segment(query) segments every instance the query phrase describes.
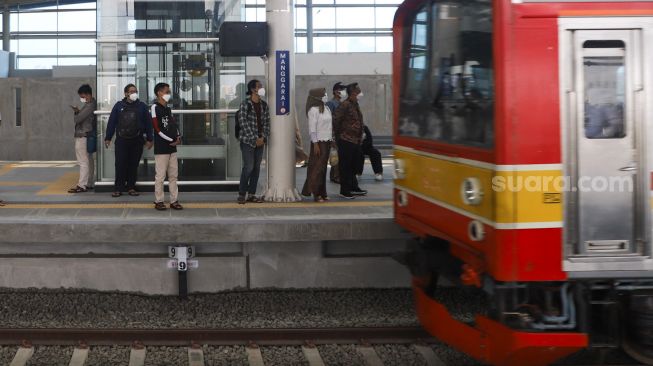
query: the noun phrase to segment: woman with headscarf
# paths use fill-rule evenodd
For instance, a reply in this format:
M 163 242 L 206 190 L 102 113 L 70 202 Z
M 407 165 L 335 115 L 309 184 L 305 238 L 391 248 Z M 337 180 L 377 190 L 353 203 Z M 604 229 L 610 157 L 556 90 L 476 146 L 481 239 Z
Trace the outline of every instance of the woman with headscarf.
M 328 200 L 326 189 L 326 178 L 327 164 L 329 157 L 331 143 L 333 135 L 332 130 L 332 117 L 330 109 L 324 106 L 328 99 L 325 88 L 319 88 L 310 90 L 306 105 L 306 111 L 308 119 L 309 133 L 311 140 L 311 148 L 306 181 L 302 190 L 302 195 L 307 196 L 313 195 L 315 202 L 323 202 Z

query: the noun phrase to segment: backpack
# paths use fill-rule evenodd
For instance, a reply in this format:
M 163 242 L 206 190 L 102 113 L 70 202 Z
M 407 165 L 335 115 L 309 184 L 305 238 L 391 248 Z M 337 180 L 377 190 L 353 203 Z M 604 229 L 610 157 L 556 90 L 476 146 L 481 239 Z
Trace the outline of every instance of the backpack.
M 240 109 L 236 112 L 235 117 L 235 135 L 236 139 L 240 139 L 240 132 L 241 128 L 240 123 Z M 247 103 L 247 109 L 246 118 L 248 117 L 252 110 L 252 106 L 251 103 Z
M 139 111 L 140 107 L 140 103 L 133 102 L 135 103 L 123 103 L 123 109 L 120 111 L 118 119 L 117 132 L 118 136 L 125 139 L 132 139 L 137 138 L 140 134 Z

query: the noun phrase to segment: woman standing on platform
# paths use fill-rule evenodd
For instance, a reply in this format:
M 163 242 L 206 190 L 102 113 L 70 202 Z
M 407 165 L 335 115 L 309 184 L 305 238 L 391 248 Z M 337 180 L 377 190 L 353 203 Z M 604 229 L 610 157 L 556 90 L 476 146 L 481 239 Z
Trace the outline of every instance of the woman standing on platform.
M 331 143 L 333 135 L 332 128 L 332 115 L 330 109 L 324 106 L 328 99 L 325 88 L 319 88 L 310 90 L 306 105 L 306 111 L 308 119 L 309 131 L 311 142 L 311 148 L 306 181 L 302 190 L 302 195 L 309 196 L 312 194 L 316 202 L 323 202 L 329 199 L 326 190 L 326 176 L 327 164 L 329 157 Z

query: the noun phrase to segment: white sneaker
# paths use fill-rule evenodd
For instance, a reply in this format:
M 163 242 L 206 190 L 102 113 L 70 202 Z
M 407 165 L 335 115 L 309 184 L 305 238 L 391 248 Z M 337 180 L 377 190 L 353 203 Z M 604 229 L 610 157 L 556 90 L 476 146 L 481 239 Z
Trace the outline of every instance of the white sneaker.
M 383 179 L 384 179 L 382 174 L 376 174 L 375 176 L 375 180 L 381 182 L 379 181 L 383 181 Z

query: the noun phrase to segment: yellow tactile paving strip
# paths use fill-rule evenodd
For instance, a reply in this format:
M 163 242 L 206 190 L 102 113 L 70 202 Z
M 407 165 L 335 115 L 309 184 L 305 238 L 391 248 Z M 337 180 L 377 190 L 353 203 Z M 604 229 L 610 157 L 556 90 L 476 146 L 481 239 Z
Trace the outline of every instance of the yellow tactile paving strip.
M 1 176 L 7 173 L 15 168 L 15 164 L 6 164 L 1 166 L 0 167 L 0 176 Z
M 38 196 L 47 195 L 66 195 L 69 188 L 75 187 L 79 179 L 79 172 L 69 172 L 66 173 L 56 180 L 49 184 L 45 183 L 45 188 L 37 193 Z
M 10 187 L 31 186 L 45 186 L 49 184 L 48 182 L 28 181 L 0 181 L 0 187 Z
M 265 209 L 270 208 L 274 209 L 287 208 L 306 208 L 329 207 L 392 207 L 392 201 L 385 201 L 345 202 L 328 202 L 324 203 L 308 202 L 284 203 L 271 203 L 251 204 L 241 205 L 237 203 L 214 202 L 194 203 L 185 203 L 184 207 L 188 209 L 216 209 L 245 208 L 253 209 L 258 208 Z M 46 203 L 29 203 L 13 204 L 9 203 L 2 209 L 104 209 L 151 208 L 154 206 L 149 203 L 54 203 L 50 204 Z

